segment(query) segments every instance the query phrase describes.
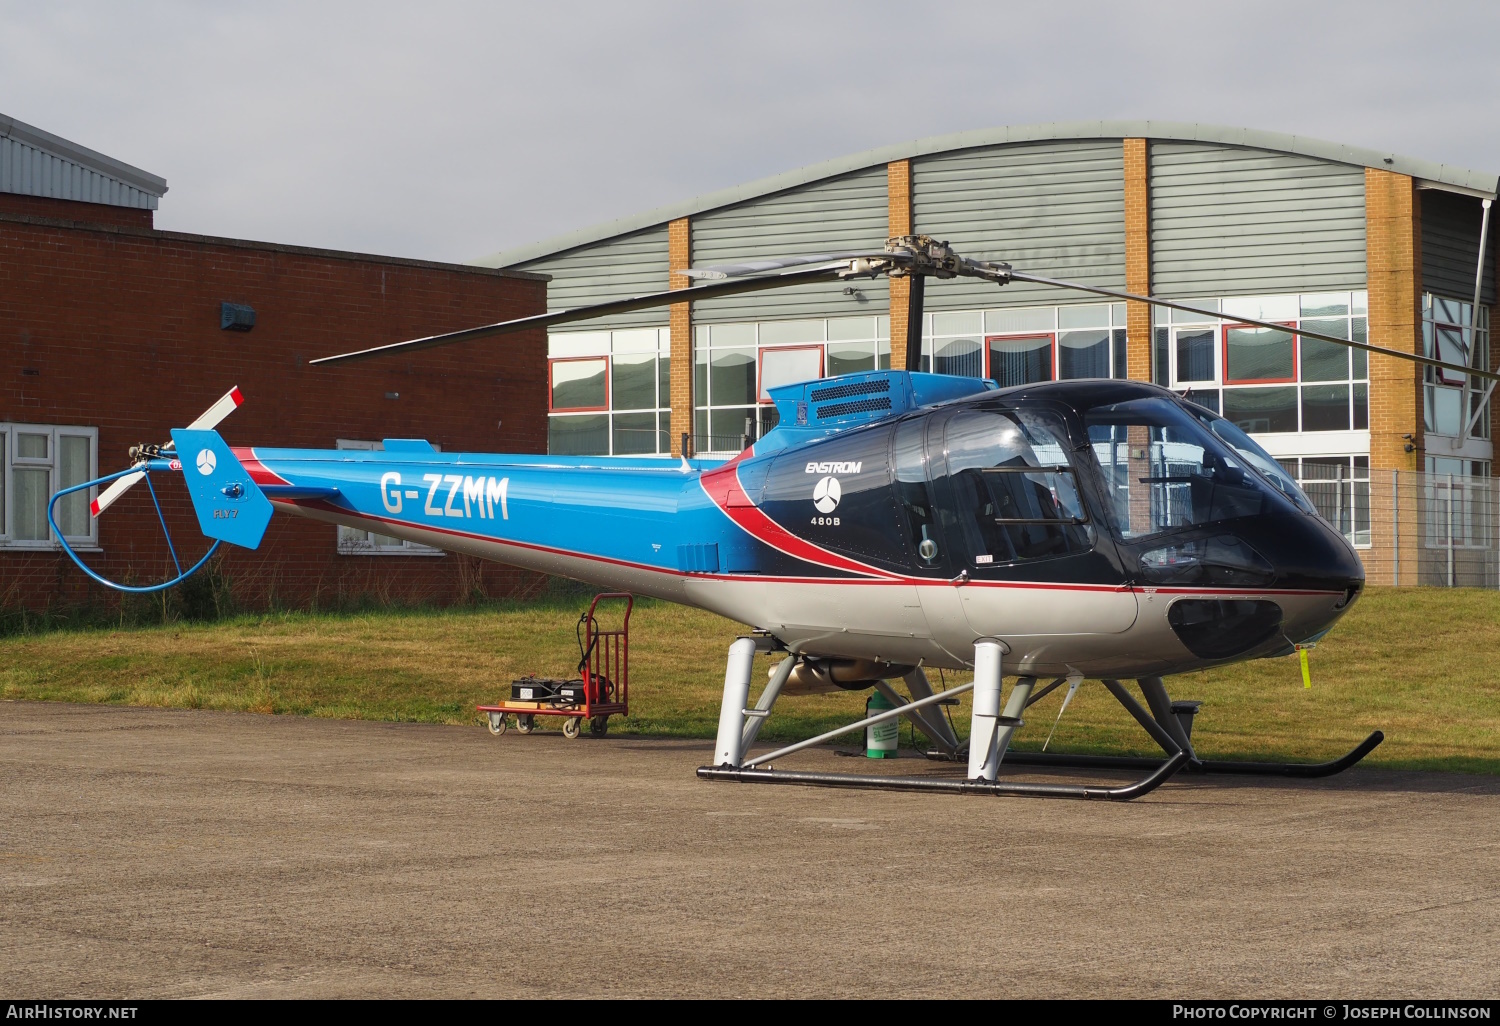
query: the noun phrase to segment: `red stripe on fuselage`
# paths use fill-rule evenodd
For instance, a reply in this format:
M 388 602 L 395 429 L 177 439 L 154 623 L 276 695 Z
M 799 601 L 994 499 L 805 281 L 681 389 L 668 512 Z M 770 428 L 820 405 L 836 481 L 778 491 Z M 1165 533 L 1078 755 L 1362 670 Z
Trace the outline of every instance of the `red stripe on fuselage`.
M 292 483 L 264 466 L 256 455 L 254 449 L 249 447 L 232 447 L 231 451 L 244 467 L 251 477 L 253 482 L 259 485 L 288 485 Z
M 777 523 L 751 502 L 738 479 L 738 464 L 747 453 L 742 454 L 720 468 L 700 474 L 700 483 L 708 497 L 733 522 L 752 537 L 794 558 L 827 568 L 887 579 L 896 578 L 900 575 L 847 558 L 796 536 Z

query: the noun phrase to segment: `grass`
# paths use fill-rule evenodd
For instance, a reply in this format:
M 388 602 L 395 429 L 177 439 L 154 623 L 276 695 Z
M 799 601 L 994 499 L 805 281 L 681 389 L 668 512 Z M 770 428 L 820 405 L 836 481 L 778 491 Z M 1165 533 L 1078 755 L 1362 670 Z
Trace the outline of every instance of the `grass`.
M 338 718 L 477 724 L 474 706 L 507 695 L 510 679 L 530 673 L 569 677 L 578 657 L 573 630 L 580 600 L 552 598 L 534 603 L 454 610 L 241 616 L 215 623 L 117 629 L 64 629 L 0 639 L 0 699 L 232 710 Z M 1193 739 L 1205 757 L 1321 759 L 1340 754 L 1377 727 L 1388 739 L 1367 762 L 1393 767 L 1500 773 L 1500 670 L 1488 658 L 1500 645 L 1500 593 L 1474 590 L 1373 588 L 1311 655 L 1313 688 L 1304 690 L 1295 658 L 1258 661 L 1169 679 L 1172 696 L 1205 701 Z M 712 614 L 648 600 L 638 602 L 632 623 L 632 716 L 611 724 L 611 733 L 712 737 L 717 721 L 726 649 L 742 627 Z M 1150 754 L 1153 745 L 1099 684 L 1090 681 L 1080 690 L 1052 740 L 1052 750 Z M 801 738 L 858 718 L 867 693 L 784 698 L 761 735 L 769 740 Z M 1064 688 L 1031 709 L 1017 747 L 1039 748 L 1054 720 Z M 962 735 L 968 718 L 965 707 L 953 711 Z M 756 689 L 770 662 L 757 658 Z M 950 685 L 968 677 L 947 673 Z

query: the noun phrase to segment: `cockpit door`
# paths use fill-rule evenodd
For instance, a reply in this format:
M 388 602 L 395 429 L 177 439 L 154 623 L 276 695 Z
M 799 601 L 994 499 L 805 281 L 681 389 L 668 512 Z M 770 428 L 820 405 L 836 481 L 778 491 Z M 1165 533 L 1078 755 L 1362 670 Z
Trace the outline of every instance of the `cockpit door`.
M 1130 628 L 1138 615 L 1134 594 L 1122 584 L 1114 564 L 1095 549 L 1102 526 L 1092 521 L 1067 426 L 1061 414 L 1042 407 L 979 409 L 969 407 L 932 418 L 928 439 L 932 487 L 952 575 L 950 589 L 972 635 L 1001 637 L 1120 633 Z

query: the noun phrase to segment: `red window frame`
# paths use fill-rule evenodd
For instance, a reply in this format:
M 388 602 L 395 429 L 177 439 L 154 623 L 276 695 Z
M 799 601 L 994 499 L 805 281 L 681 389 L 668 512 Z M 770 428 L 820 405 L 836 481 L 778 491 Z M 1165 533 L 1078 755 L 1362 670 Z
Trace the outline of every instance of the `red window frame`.
M 983 336 L 985 378 L 989 380 L 999 381 L 994 375 L 991 360 L 991 341 L 1037 339 L 1047 339 L 1049 343 L 1051 381 L 1058 381 L 1058 349 L 1056 332 L 1037 332 L 1020 334 L 996 334 Z
M 1264 379 L 1230 379 L 1228 372 L 1228 332 L 1233 329 L 1264 329 L 1264 325 L 1237 323 L 1226 323 L 1221 328 L 1221 376 L 1224 385 L 1295 384 L 1299 379 L 1300 338 L 1295 322 L 1268 322 L 1280 327 L 1287 329 L 1292 336 L 1293 349 L 1292 354 L 1292 376 L 1288 378 Z
M 548 408 L 549 412 L 606 412 L 610 411 L 611 391 L 611 364 L 610 357 L 605 355 L 573 357 L 549 359 L 548 364 Z M 554 382 L 553 377 L 553 368 L 556 364 L 578 362 L 591 362 L 603 360 L 605 367 L 604 375 L 605 391 L 605 402 L 603 406 L 595 407 L 570 407 L 558 408 L 553 405 Z
M 763 365 L 764 355 L 768 352 L 814 351 L 818 353 L 819 360 L 818 379 L 824 378 L 826 371 L 826 355 L 825 344 L 813 344 L 811 345 L 797 345 L 763 346 L 758 348 L 757 357 L 756 392 L 758 405 L 773 405 L 775 401 L 769 398 L 763 399 L 758 398 L 762 390 L 763 376 Z

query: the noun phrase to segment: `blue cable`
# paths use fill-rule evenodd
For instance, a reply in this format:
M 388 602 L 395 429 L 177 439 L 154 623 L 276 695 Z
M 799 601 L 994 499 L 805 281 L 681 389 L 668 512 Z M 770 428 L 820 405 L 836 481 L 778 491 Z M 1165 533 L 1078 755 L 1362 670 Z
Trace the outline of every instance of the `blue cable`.
M 175 586 L 203 567 L 219 548 L 221 541 L 217 539 L 200 560 L 186 572 L 182 572 L 170 540 L 163 516 L 162 523 L 175 565 L 179 571 L 178 576 L 168 581 L 148 586 L 129 586 L 106 579 L 86 565 L 65 538 L 54 517 L 55 507 L 60 498 L 81 490 L 108 483 L 138 471 L 146 473 L 149 487 L 150 468 L 132 467 L 125 470 L 64 489 L 54 494 L 48 505 L 47 517 L 54 534 L 63 550 L 85 574 L 102 585 L 120 591 L 134 593 L 153 593 Z M 157 512 L 161 515 L 160 506 L 157 502 Z M 154 486 L 151 491 L 155 503 Z
M 145 480 L 159 518 L 174 566 L 180 577 L 181 573 L 181 566 L 175 553 L 175 549 L 171 541 L 169 532 L 157 497 L 149 473 L 145 473 Z

